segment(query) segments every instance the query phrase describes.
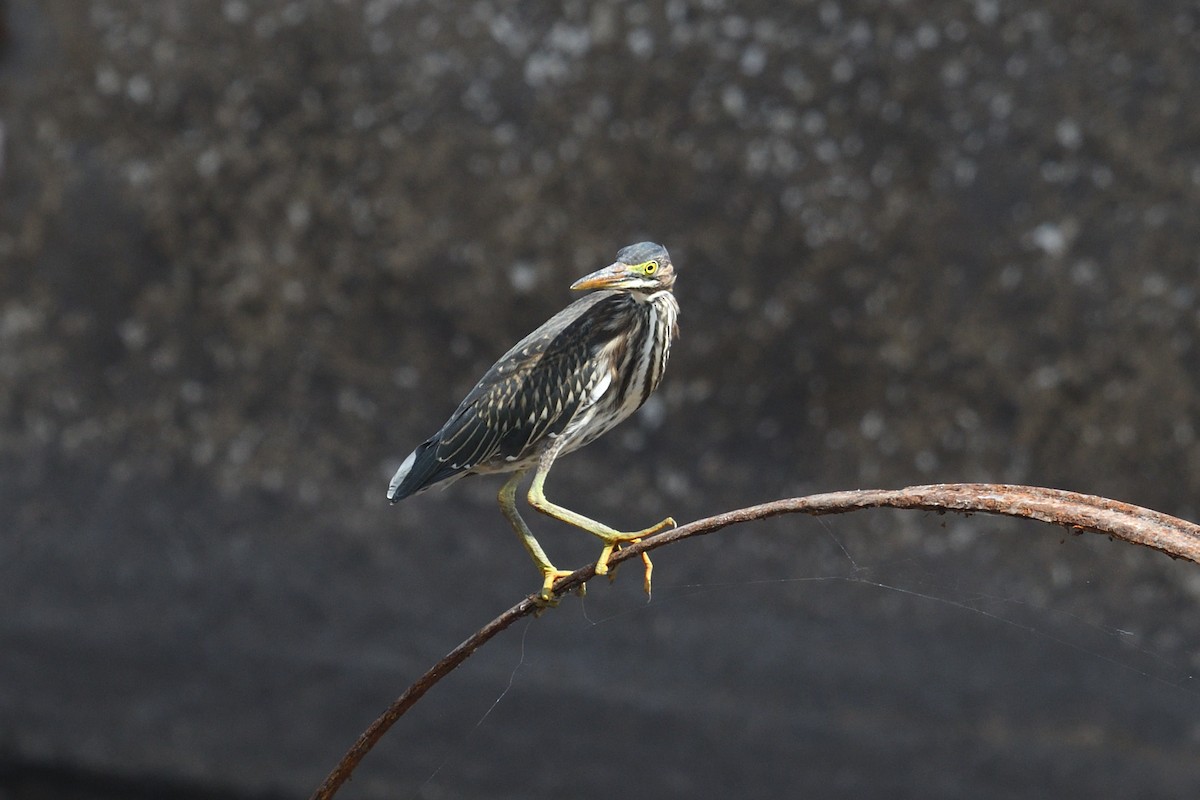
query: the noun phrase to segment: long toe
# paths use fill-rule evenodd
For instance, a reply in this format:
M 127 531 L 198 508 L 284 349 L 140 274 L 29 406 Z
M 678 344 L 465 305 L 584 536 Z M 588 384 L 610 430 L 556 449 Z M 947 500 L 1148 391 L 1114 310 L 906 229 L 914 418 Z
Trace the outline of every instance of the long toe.
M 673 518 L 669 516 L 658 523 L 642 532 L 645 535 L 650 535 L 666 529 L 676 527 L 676 522 Z
M 671 517 L 667 517 L 658 523 L 643 530 L 629 535 L 630 540 L 637 540 L 656 533 L 666 529 L 676 527 L 676 521 Z
M 672 517 L 668 517 L 653 525 L 640 531 L 624 532 L 614 532 L 607 535 L 596 533 L 606 544 L 613 544 L 629 542 L 634 542 L 663 530 L 676 527 L 676 522 Z
M 553 591 L 553 585 L 559 579 L 573 574 L 572 571 L 552 568 L 543 571 L 543 585 L 538 596 L 542 605 L 547 606 L 555 606 L 559 603 L 559 598 L 555 597 Z
M 600 575 L 604 575 L 608 574 L 609 570 L 608 562 L 614 549 L 623 541 L 636 541 L 630 540 L 615 539 L 613 540 L 606 540 L 604 546 L 595 566 L 595 574 Z
M 647 552 L 643 552 L 641 556 L 644 566 L 644 591 L 647 596 L 651 596 L 653 564 Z

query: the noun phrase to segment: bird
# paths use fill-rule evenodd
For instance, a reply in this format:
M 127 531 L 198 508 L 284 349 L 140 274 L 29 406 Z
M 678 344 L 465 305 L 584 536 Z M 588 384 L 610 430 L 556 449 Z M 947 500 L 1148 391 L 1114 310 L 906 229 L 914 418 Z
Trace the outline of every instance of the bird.
M 534 472 L 526 499 L 535 510 L 599 537 L 603 545 L 594 573 L 605 575 L 613 549 L 676 525 L 671 517 L 638 531 L 620 531 L 548 500 L 543 487 L 555 460 L 594 441 L 640 408 L 660 384 L 678 328 L 679 305 L 673 293 L 676 275 L 668 250 L 659 243 L 642 242 L 619 249 L 614 262 L 573 282 L 571 290 L 590 290 L 518 342 L 487 371 L 444 424 L 405 458 L 389 484 L 387 498 L 393 504 L 416 493 L 474 474 L 512 473 L 497 493 L 500 509 L 542 575 L 542 585 L 537 597 L 543 604 L 552 602 L 554 581 L 572 573 L 554 566 L 516 508 L 517 489 L 524 476 Z M 649 592 L 652 564 L 643 552 L 645 592 Z

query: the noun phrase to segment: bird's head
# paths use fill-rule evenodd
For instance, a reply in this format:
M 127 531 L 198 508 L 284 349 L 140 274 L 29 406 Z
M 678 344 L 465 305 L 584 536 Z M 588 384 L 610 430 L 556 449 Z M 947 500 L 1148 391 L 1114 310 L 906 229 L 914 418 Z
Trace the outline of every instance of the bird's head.
M 585 276 L 574 283 L 571 288 L 575 290 L 604 289 L 623 290 L 648 294 L 671 289 L 675 281 L 675 275 L 672 263 L 666 248 L 659 244 L 648 242 L 642 242 L 624 248 L 618 252 L 616 261 L 612 264 Z

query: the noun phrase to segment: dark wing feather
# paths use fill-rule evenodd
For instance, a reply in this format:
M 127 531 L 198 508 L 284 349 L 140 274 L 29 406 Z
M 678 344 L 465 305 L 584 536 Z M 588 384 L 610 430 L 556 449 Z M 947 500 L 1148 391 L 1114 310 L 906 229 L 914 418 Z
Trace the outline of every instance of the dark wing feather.
M 602 290 L 582 297 L 523 339 L 487 371 L 438 433 L 418 449 L 416 462 L 400 489 L 403 497 L 482 464 L 503 459 L 516 460 L 528 455 L 547 435 L 561 433 L 586 398 L 586 391 L 592 379 L 593 354 L 618 332 L 621 307 L 633 300 L 623 293 Z

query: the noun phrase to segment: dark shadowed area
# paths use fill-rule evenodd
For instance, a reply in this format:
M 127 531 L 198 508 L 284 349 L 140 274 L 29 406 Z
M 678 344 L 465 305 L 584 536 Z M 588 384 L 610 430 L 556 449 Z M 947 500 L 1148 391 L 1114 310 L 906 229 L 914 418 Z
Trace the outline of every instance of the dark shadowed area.
M 538 585 L 536 572 L 494 505 L 499 479 L 472 478 L 389 508 L 383 494 L 400 459 L 436 429 L 497 355 L 572 299 L 567 287 L 635 240 L 663 242 L 676 262 L 682 329 L 662 389 L 635 418 L 554 468 L 549 497 L 621 528 L 698 517 L 768 499 L 817 491 L 947 481 L 1017 481 L 1105 495 L 1196 520 L 1200 494 L 1200 7 L 1181 0 L 890 0 L 441 3 L 431 0 L 6 0 L 0 3 L 0 799 L 305 798 L 365 726 L 431 662 Z M 1120 543 L 1028 523 L 875 511 L 824 521 L 782 518 L 660 550 L 649 604 L 631 568 L 483 649 L 396 724 L 340 798 L 698 797 L 991 798 L 1196 797 L 1200 789 L 1200 567 Z M 559 566 L 579 566 L 598 553 L 591 537 L 538 517 L 535 531 Z

